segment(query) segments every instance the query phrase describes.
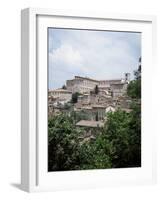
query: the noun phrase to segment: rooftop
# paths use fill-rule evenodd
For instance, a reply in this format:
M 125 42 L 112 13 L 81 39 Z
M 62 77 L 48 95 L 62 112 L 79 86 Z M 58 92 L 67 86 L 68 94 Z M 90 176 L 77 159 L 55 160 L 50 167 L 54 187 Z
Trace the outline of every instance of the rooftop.
M 95 104 L 91 106 L 94 108 L 107 108 L 105 106 L 101 105 L 100 105 Z
M 114 81 L 109 84 L 111 85 L 125 85 L 125 82 L 121 82 L 120 80 L 120 82 L 116 81 Z
M 69 93 L 73 93 L 71 91 L 64 89 L 59 88 L 57 89 L 47 91 L 50 93 L 51 92 L 56 92 Z
M 75 75 L 75 79 L 84 79 L 96 82 L 100 82 L 99 81 L 88 77 L 76 76 Z
M 119 78 L 121 79 L 113 79 L 99 80 L 94 79 L 87 77 L 79 76 L 75 76 L 74 79 L 68 80 L 66 81 L 74 81 L 76 79 L 81 79 L 88 80 L 92 81 L 97 82 L 97 83 L 102 85 L 103 82 L 107 82 L 111 84 L 112 83 L 119 83 L 123 81 L 123 79 Z
M 90 106 L 81 106 L 81 109 L 88 110 L 92 110 L 92 107 Z
M 121 79 L 108 79 L 106 80 L 99 80 L 99 82 L 104 82 L 108 81 L 111 82 L 118 82 L 123 80 Z
M 92 128 L 99 127 L 103 127 L 104 125 L 104 123 L 100 121 L 92 121 L 86 120 L 83 120 L 79 121 L 76 125 L 76 126 L 89 127 L 94 127 Z

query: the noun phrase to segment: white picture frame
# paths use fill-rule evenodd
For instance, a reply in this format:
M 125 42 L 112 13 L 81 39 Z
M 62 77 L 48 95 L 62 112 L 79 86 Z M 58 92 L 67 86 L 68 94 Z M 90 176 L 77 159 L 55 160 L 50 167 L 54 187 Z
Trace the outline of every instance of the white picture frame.
M 156 133 L 152 132 L 153 120 L 151 115 L 151 98 L 148 92 L 148 88 L 150 88 L 149 78 L 153 79 L 156 77 L 151 77 L 152 74 L 150 68 L 152 64 L 155 68 L 156 35 L 156 20 L 155 16 L 113 14 L 107 13 L 70 11 L 32 8 L 22 10 L 21 16 L 21 185 L 22 189 L 29 192 L 42 191 L 51 191 L 64 189 L 105 187 L 126 184 L 124 185 L 143 184 L 151 184 L 156 182 L 156 159 L 155 134 Z M 144 73 L 142 85 L 144 90 L 142 90 L 143 95 L 142 99 L 143 105 L 142 109 L 143 115 L 143 130 L 142 144 L 143 166 L 139 169 L 118 169 L 96 170 L 61 172 L 53 172 L 49 174 L 46 169 L 47 161 L 47 142 L 46 138 L 47 124 L 47 109 L 46 105 L 47 101 L 46 96 L 47 88 L 44 83 L 47 83 L 47 67 L 47 54 L 44 54 L 44 45 L 46 46 L 46 40 L 44 34 L 47 27 L 55 26 L 56 27 L 77 28 L 106 30 L 107 21 L 111 30 L 139 31 L 143 33 L 143 38 L 142 43 L 143 47 L 142 62 Z M 144 69 L 145 64 L 147 69 Z

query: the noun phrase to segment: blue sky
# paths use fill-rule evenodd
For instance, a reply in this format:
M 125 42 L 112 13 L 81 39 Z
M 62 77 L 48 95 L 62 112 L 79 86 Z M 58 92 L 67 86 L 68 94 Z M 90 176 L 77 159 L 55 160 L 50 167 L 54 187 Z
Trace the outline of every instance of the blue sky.
M 62 87 L 68 79 L 72 79 L 76 75 L 89 77 L 100 80 L 103 79 L 112 79 L 123 78 L 125 73 L 131 73 L 131 80 L 133 77 L 133 71 L 137 69 L 138 64 L 138 60 L 141 55 L 141 33 L 127 32 L 101 31 L 81 30 L 64 29 L 48 28 L 48 42 L 49 74 L 49 89 L 53 89 Z

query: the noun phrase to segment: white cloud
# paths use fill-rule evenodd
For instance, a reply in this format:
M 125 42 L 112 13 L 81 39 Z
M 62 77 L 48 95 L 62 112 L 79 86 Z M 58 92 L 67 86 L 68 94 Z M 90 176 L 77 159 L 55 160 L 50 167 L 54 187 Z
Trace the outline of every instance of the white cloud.
M 62 62 L 68 65 L 72 65 L 80 63 L 82 59 L 78 50 L 73 50 L 73 47 L 71 45 L 67 44 L 62 44 L 64 45 L 60 46 L 61 47 L 55 50 L 51 53 L 50 54 L 51 57 L 50 58 L 52 62 L 57 62 L 62 63 Z

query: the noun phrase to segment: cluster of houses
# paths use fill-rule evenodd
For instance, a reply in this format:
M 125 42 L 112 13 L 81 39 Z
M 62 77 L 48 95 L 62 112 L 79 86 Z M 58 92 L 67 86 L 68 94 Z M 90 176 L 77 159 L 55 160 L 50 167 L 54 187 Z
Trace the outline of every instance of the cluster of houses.
M 84 113 L 85 118 L 77 122 L 76 126 L 91 127 L 99 127 L 103 126 L 104 122 L 106 119 L 106 113 L 113 112 L 119 108 L 127 112 L 131 112 L 130 106 L 131 100 L 126 94 L 127 86 L 130 80 L 130 74 L 126 73 L 123 79 L 105 80 L 97 80 L 86 77 L 76 76 L 71 80 L 67 80 L 64 89 L 57 89 L 48 91 L 48 112 L 49 116 L 57 115 L 65 111 L 69 116 L 72 110 L 77 113 Z M 69 105 L 72 99 L 72 95 L 75 93 L 79 94 L 76 102 L 73 104 L 72 109 Z

